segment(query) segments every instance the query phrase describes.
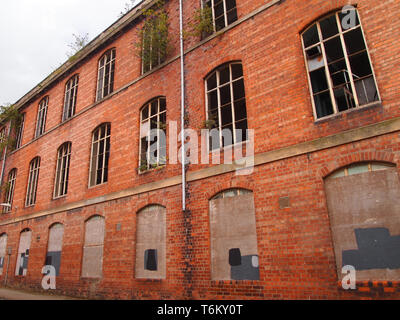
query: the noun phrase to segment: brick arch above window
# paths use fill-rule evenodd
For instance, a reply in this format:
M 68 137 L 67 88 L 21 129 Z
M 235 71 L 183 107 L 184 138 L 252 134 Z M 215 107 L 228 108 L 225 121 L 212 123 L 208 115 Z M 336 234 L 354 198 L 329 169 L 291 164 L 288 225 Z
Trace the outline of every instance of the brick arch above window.
M 153 204 L 149 204 L 143 207 L 136 211 L 138 212 L 135 213 L 139 214 L 147 210 L 152 209 L 160 208 L 161 209 L 166 209 L 166 207 L 165 206 L 160 204 L 155 203 Z

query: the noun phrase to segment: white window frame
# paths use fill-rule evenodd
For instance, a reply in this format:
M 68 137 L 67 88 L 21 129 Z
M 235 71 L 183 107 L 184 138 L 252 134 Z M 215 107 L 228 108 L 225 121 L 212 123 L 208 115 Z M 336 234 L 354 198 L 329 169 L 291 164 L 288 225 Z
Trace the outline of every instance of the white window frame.
M 229 23 L 228 20 L 228 14 L 232 11 L 236 10 L 236 17 L 237 17 L 235 21 L 237 21 L 238 17 L 237 12 L 237 5 L 236 0 L 235 1 L 235 6 L 227 12 L 227 9 L 226 0 L 202 0 L 201 5 L 203 9 L 206 5 L 207 6 L 211 7 L 213 24 L 214 28 L 214 32 L 220 31 L 221 30 L 225 28 L 229 25 L 233 23 L 234 22 Z M 223 2 L 223 8 L 224 22 L 225 26 L 222 28 L 217 30 L 215 12 L 215 5 L 216 1 L 218 5 L 221 2 Z M 223 15 L 220 16 L 216 18 L 219 18 Z
M 57 162 L 55 178 L 53 197 L 55 199 L 66 196 L 68 191 L 69 167 L 70 167 L 71 151 L 72 144 L 69 142 L 62 144 L 58 150 L 57 155 Z
M 98 65 L 98 72 L 96 96 L 96 101 L 99 101 L 114 92 L 115 65 L 116 57 L 116 49 L 112 48 L 105 52 L 99 60 Z M 109 69 L 108 77 L 106 79 L 106 72 L 105 72 L 108 67 Z M 107 93 L 105 93 L 105 89 L 107 89 Z
M 233 146 L 239 143 L 243 143 L 249 139 L 242 141 L 238 142 L 236 131 L 236 121 L 234 103 L 235 102 L 234 97 L 233 83 L 243 79 L 244 83 L 244 73 L 242 73 L 242 76 L 233 80 L 232 71 L 232 65 L 238 64 L 241 65 L 243 71 L 243 66 L 241 62 L 229 62 L 231 63 L 224 64 L 215 69 L 211 74 L 206 77 L 205 82 L 205 89 L 206 111 L 206 120 L 209 121 L 209 100 L 208 95 L 210 92 L 217 91 L 218 103 L 218 115 L 219 119 L 217 128 L 215 128 L 219 130 L 219 149 L 212 149 L 212 146 L 210 144 L 210 151 L 213 151 Z M 232 128 L 233 126 L 232 138 L 233 140 L 231 145 L 223 146 L 222 117 L 221 108 L 227 105 L 221 106 L 220 88 L 227 86 L 229 83 L 230 89 L 231 100 L 230 102 L 231 106 L 232 118 Z M 229 66 L 230 81 L 220 85 L 220 70 L 226 67 L 228 64 Z M 216 74 L 216 78 L 217 84 L 215 88 L 208 90 L 207 80 Z M 246 92 L 244 92 L 244 97 L 238 100 L 245 99 L 246 109 L 246 118 L 240 120 L 240 122 L 247 121 L 247 131 L 248 129 L 248 118 L 247 109 Z
M 77 74 L 75 75 L 69 79 L 65 86 L 64 104 L 62 121 L 64 122 L 74 116 L 75 112 L 77 96 L 79 80 L 79 75 Z
M 142 166 L 141 162 L 142 150 L 142 138 L 147 137 L 147 170 L 141 170 L 138 172 L 143 172 L 147 171 L 151 169 L 151 164 L 149 163 L 150 155 L 150 146 L 153 142 L 150 139 L 151 124 L 151 120 L 155 118 L 157 119 L 157 130 L 163 130 L 160 127 L 160 116 L 164 114 L 166 119 L 167 106 L 166 105 L 166 98 L 161 96 L 151 100 L 144 105 L 140 110 L 140 127 L 139 150 L 139 170 Z M 160 153 L 161 147 L 159 134 L 157 140 L 157 161 L 156 165 L 158 166 L 162 165 L 166 165 L 166 158 L 163 162 L 160 158 Z M 151 116 L 151 104 L 157 100 L 157 111 L 156 115 Z M 148 106 L 148 117 L 143 120 L 143 110 Z M 161 100 L 165 100 L 165 111 L 160 111 Z M 166 149 L 167 146 L 165 144 L 165 152 L 167 152 Z
M 35 158 L 31 160 L 29 168 L 29 175 L 28 180 L 26 197 L 25 204 L 26 207 L 34 206 L 36 202 L 36 198 L 38 185 L 40 166 L 41 158 L 39 157 L 35 157 Z
M 9 172 L 8 179 L 8 189 L 5 195 L 5 203 L 10 205 L 10 207 L 3 207 L 3 213 L 7 213 L 11 212 L 15 188 L 16 179 L 17 175 L 17 169 L 15 168 Z
M 380 103 L 381 101 L 379 90 L 369 50 L 361 20 L 358 10 L 354 9 L 357 15 L 359 23 L 357 26 L 345 30 L 344 31 L 339 17 L 340 11 L 327 15 L 319 19 L 302 32 L 301 39 L 304 56 L 305 64 L 307 71 L 307 76 L 309 84 L 309 89 L 312 102 L 314 119 L 316 121 L 361 108 Z M 378 100 L 370 102 L 360 106 L 355 85 L 346 45 L 343 35 L 360 28 L 365 46 L 365 51 L 367 54 L 371 68 L 373 81 L 377 92 Z M 349 75 L 349 81 L 351 85 L 355 107 L 339 112 L 333 89 L 334 89 L 329 69 L 329 64 L 327 60 L 324 43 L 337 37 L 339 35 L 342 47 L 344 58 Z M 325 72 L 325 76 L 328 84 L 328 88 L 333 109 L 333 113 L 329 115 L 318 118 L 317 111 L 314 99 L 315 93 L 314 95 L 311 79 L 309 66 L 306 51 L 320 46 L 322 53 Z M 324 39 L 321 31 L 320 22 L 328 18 L 335 15 L 338 28 L 338 33 L 328 38 Z M 304 42 L 303 35 L 316 25 L 320 41 L 306 48 Z M 362 52 L 362 51 L 352 54 L 353 56 Z
M 94 130 L 92 134 L 91 154 L 90 161 L 89 179 L 88 186 L 89 188 L 104 184 L 108 182 L 108 172 L 111 147 L 111 123 L 103 123 Z M 102 150 L 102 155 L 103 159 L 102 163 L 103 165 L 101 169 L 101 182 L 97 184 L 98 174 L 98 159 L 100 155 Z M 108 160 L 107 173 L 107 178 L 105 181 L 105 169 L 106 157 L 108 157 L 107 162 Z M 101 141 L 104 141 L 103 150 L 99 148 Z M 104 127 L 105 132 L 104 137 L 101 137 L 101 134 Z M 95 145 L 97 145 L 97 151 L 95 155 L 94 153 L 95 149 Z M 107 154 L 107 143 L 109 146 L 108 156 Z M 97 140 L 95 137 L 98 131 Z M 96 160 L 94 164 L 94 157 Z M 93 171 L 94 173 L 93 178 L 92 175 Z
M 41 136 L 45 133 L 46 120 L 47 116 L 47 112 L 49 100 L 49 96 L 45 96 L 40 102 L 38 107 L 38 111 L 37 118 L 35 134 L 35 138 L 37 138 Z

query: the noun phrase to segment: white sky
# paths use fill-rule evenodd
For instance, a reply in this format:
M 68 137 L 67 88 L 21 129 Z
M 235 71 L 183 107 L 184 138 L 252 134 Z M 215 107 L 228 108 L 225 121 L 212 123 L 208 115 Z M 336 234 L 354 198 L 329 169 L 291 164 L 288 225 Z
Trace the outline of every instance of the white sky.
M 124 11 L 125 5 L 131 0 L 0 0 L 0 105 L 7 103 L 14 103 L 40 82 L 60 65 L 67 60 L 66 53 L 72 50 L 67 46 L 75 41 L 72 34 L 81 35 L 89 33 L 89 40 L 93 39 L 118 19 L 120 12 Z

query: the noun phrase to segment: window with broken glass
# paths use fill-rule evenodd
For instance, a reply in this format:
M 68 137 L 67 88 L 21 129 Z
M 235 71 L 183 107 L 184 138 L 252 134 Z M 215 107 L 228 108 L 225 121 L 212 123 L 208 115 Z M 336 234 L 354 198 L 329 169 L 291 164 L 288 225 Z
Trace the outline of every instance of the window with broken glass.
M 218 31 L 224 28 L 238 19 L 237 14 L 236 4 L 236 0 L 207 0 L 202 3 L 212 9 L 212 13 L 214 28 L 215 31 Z
M 40 161 L 41 161 L 40 157 L 35 157 L 30 163 L 30 165 L 28 183 L 25 203 L 26 207 L 33 206 L 36 202 L 37 189 L 39 176 L 40 165 Z
M 44 134 L 45 130 L 46 121 L 48 104 L 49 100 L 48 96 L 41 100 L 39 104 L 38 111 L 37 121 L 35 133 L 35 138 L 37 138 Z
M 355 9 L 348 13 L 337 12 L 315 23 L 302 34 L 302 40 L 314 109 L 314 117 L 318 119 L 379 101 L 380 99 L 362 28 L 358 14 Z M 354 16 L 354 24 L 343 23 L 349 14 Z
M 211 130 L 210 145 L 210 149 L 212 150 L 249 140 L 248 139 L 247 130 L 248 128 L 243 70 L 241 63 L 236 62 L 223 65 L 206 78 L 206 86 L 207 128 Z M 213 135 L 216 131 L 212 129 L 218 129 L 218 136 Z
M 111 125 L 108 123 L 99 126 L 94 132 L 92 138 L 92 146 L 90 167 L 89 182 L 89 187 L 102 184 L 108 182 L 108 171 L 110 148 L 110 135 Z
M 16 177 L 17 173 L 17 169 L 13 168 L 9 173 L 8 178 L 7 189 L 5 195 L 5 203 L 11 205 L 8 207 L 9 206 L 4 206 L 3 209 L 3 213 L 6 213 L 11 212 L 14 193 L 15 187 Z
M 16 128 L 16 134 L 15 145 L 15 149 L 19 149 L 21 147 L 22 143 L 23 132 L 24 128 L 25 118 L 25 112 L 23 115 L 22 113 L 20 125 Z
M 139 171 L 145 171 L 155 167 L 165 165 L 166 163 L 166 99 L 163 97 L 159 97 L 146 104 L 141 110 L 140 144 L 140 156 Z
M 78 75 L 74 75 L 67 83 L 65 89 L 64 107 L 63 112 L 63 116 L 62 121 L 65 121 L 72 117 L 75 113 L 75 109 L 77 96 L 79 77 Z
M 57 163 L 55 180 L 54 191 L 54 198 L 58 198 L 63 196 L 67 194 L 68 190 L 68 182 L 70 162 L 71 152 L 71 143 L 65 143 L 58 149 Z
M 103 55 L 99 61 L 98 72 L 98 78 L 97 89 L 96 100 L 98 101 L 104 98 L 113 92 L 114 88 L 114 77 L 115 65 L 116 49 L 110 49 Z

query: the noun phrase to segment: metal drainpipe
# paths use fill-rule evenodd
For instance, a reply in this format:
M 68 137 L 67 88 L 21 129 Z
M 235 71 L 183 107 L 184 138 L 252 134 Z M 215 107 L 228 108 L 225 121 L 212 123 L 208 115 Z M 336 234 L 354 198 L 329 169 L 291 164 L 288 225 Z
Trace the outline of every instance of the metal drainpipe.
M 182 145 L 181 150 L 182 150 L 181 154 L 182 174 L 182 210 L 186 212 L 186 179 L 185 156 L 184 140 L 185 134 L 184 135 L 185 124 L 185 85 L 184 62 L 184 52 L 183 29 L 183 0 L 179 0 L 179 9 L 180 31 L 180 52 L 181 74 L 181 141 Z

